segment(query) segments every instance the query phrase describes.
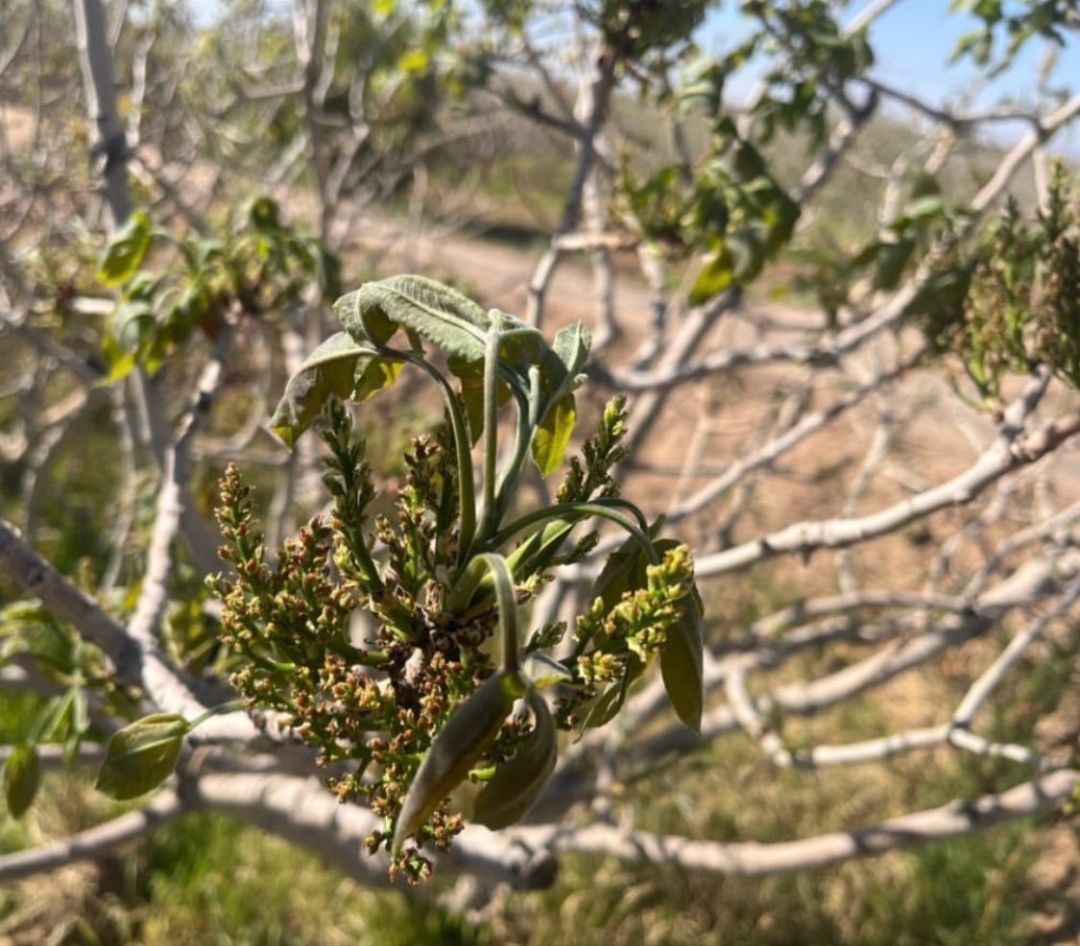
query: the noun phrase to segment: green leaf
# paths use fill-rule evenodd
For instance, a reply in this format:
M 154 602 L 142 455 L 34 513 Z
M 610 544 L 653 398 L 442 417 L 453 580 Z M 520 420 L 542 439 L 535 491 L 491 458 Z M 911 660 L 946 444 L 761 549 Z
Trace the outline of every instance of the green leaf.
M 892 291 L 897 287 L 915 248 L 915 240 L 905 238 L 893 243 L 878 243 L 878 249 L 875 274 L 875 283 L 877 287 L 885 291 Z
M 703 603 L 696 585 L 680 602 L 680 618 L 668 630 L 667 637 L 660 653 L 661 672 L 666 691 L 680 720 L 696 733 L 700 734 L 704 700 L 703 659 Z M 662 555 L 680 544 L 676 539 L 662 539 L 656 542 L 657 551 Z
M 576 523 L 565 518 L 559 518 L 546 523 L 543 528 L 533 533 L 507 556 L 507 565 L 521 582 L 547 569 Z
M 660 652 L 661 672 L 666 691 L 680 720 L 694 732 L 700 734 L 704 701 L 702 603 L 698 592 L 695 587 L 682 603 L 680 619 L 668 630 L 667 638 Z
M 559 330 L 556 334 L 553 347 L 554 352 L 565 367 L 567 376 L 572 379 L 576 379 L 586 364 L 591 344 L 591 335 L 586 326 L 580 322 L 576 322 Z
M 524 691 L 520 678 L 499 671 L 490 678 L 455 710 L 433 742 L 410 786 L 395 825 L 392 850 L 395 857 L 400 854 L 405 838 L 417 830 L 448 795 L 466 776 L 497 736 L 516 699 Z
M 573 393 L 567 393 L 553 403 L 544 416 L 534 435 L 531 447 L 532 457 L 543 477 L 547 477 L 561 466 L 565 453 L 570 441 L 577 418 L 576 404 Z
M 139 796 L 155 788 L 171 775 L 176 766 L 189 725 L 183 717 L 177 714 L 155 714 L 136 721 L 116 732 L 109 741 L 105 758 L 99 771 L 95 787 L 104 794 L 116 800 L 128 800 Z
M 520 820 L 533 806 L 551 776 L 557 760 L 557 734 L 553 718 L 544 699 L 534 690 L 530 690 L 527 699 L 535 719 L 534 727 L 511 759 L 501 765 L 476 798 L 473 820 L 493 830 L 504 828 Z
M 647 582 L 647 567 L 650 562 L 641 542 L 634 535 L 629 535 L 617 549 L 610 554 L 595 582 L 592 590 L 591 599 L 602 598 L 605 611 L 609 611 L 619 603 L 625 593 L 645 586 Z M 648 531 L 649 538 L 653 539 L 662 525 L 662 520 L 658 520 Z M 661 540 L 668 543 L 672 540 Z
M 135 211 L 126 223 L 112 238 L 96 277 L 99 281 L 112 288 L 118 287 L 126 283 L 134 276 L 149 250 L 152 240 L 151 224 L 148 215 L 142 211 Z
M 377 346 L 385 345 L 398 329 L 397 325 L 376 307 L 363 308 L 363 296 L 359 289 L 337 299 L 333 305 L 334 311 L 347 331 L 354 339 L 362 344 L 373 343 Z
M 34 799 L 40 785 L 40 762 L 36 747 L 28 743 L 15 746 L 5 763 L 3 777 L 5 800 L 9 811 L 12 817 L 19 818 L 28 810 Z
M 291 450 L 297 439 L 321 412 L 330 396 L 349 397 L 357 387 L 358 373 L 368 396 L 379 382 L 389 383 L 378 367 L 374 373 L 369 371 L 373 361 L 386 361 L 373 355 L 372 348 L 362 346 L 345 332 L 339 332 L 327 339 L 311 353 L 300 368 L 288 381 L 285 392 L 270 421 L 270 427 Z
M 472 361 L 483 360 L 489 319 L 483 309 L 461 293 L 433 280 L 413 275 L 404 275 L 362 285 L 358 293 L 354 310 L 365 333 L 370 331 L 371 317 L 382 317 L 399 326 L 412 330 L 447 353 Z M 355 321 L 345 323 L 348 330 L 354 334 Z
M 718 240 L 714 251 L 710 254 L 689 293 L 689 304 L 696 306 L 704 303 L 730 287 L 735 282 L 735 263 L 726 241 Z
M 641 664 L 636 656 L 631 655 L 628 660 L 628 665 L 622 677 L 612 683 L 593 700 L 589 703 L 581 725 L 581 733 L 592 728 L 600 728 L 612 720 L 618 713 L 625 701 L 631 683 L 641 673 Z

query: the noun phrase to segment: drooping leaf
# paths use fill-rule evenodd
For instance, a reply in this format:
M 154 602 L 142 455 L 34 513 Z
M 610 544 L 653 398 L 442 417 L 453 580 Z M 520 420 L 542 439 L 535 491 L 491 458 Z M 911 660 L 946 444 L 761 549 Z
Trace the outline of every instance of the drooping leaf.
M 359 403 L 369 398 L 379 391 L 392 385 L 400 375 L 404 367 L 402 362 L 374 355 L 360 357 L 357 363 L 355 375 L 355 386 L 351 395 L 353 400 Z
M 680 720 L 694 732 L 700 734 L 704 702 L 703 663 L 702 609 L 700 597 L 696 588 L 684 600 L 678 622 L 669 629 L 667 637 L 660 653 L 661 672 L 667 694 Z
M 177 714 L 155 714 L 136 721 L 116 732 L 109 741 L 95 786 L 99 791 L 116 800 L 128 800 L 139 796 L 155 788 L 171 775 L 176 766 L 189 725 L 183 717 Z
M 359 289 L 354 311 L 366 334 L 370 329 L 372 316 L 382 316 L 399 326 L 410 329 L 445 352 L 470 361 L 482 360 L 484 354 L 489 320 L 483 309 L 461 293 L 433 280 L 413 275 L 404 275 L 365 284 Z M 346 322 L 346 328 L 353 333 L 354 326 Z
M 365 305 L 361 290 L 356 290 L 338 298 L 332 305 L 335 313 L 348 333 L 358 342 L 362 344 L 373 343 L 377 346 L 385 345 L 399 328 L 378 306 Z
M 97 275 L 99 281 L 112 288 L 118 287 L 128 282 L 134 276 L 149 250 L 152 240 L 151 221 L 144 211 L 135 211 L 110 241 Z
M 557 759 L 557 734 L 553 718 L 543 697 L 534 690 L 530 690 L 527 699 L 534 716 L 534 727 L 511 759 L 500 765 L 494 776 L 481 791 L 475 801 L 473 820 L 493 830 L 498 830 L 517 822 L 532 808 L 553 772 Z
M 647 569 L 649 558 L 640 541 L 630 534 L 617 549 L 609 555 L 593 586 L 591 597 L 602 599 L 606 611 L 610 611 L 622 598 L 626 592 L 645 586 L 647 579 Z M 648 537 L 652 540 L 662 527 L 662 518 L 656 521 L 648 530 Z M 660 543 L 654 543 L 659 548 Z
M 40 762 L 36 746 L 29 744 L 21 744 L 14 747 L 4 766 L 3 778 L 5 801 L 12 818 L 19 818 L 28 810 L 36 795 L 40 784 Z
M 497 736 L 516 699 L 524 691 L 520 677 L 499 671 L 495 674 L 457 708 L 434 740 L 411 783 L 396 824 L 392 846 L 394 857 L 399 854 L 406 838 L 420 827 L 437 807 L 466 776 Z
M 308 428 L 332 396 L 349 397 L 357 386 L 357 375 L 360 374 L 366 389 L 371 388 L 375 379 L 368 376 L 372 361 L 384 361 L 374 354 L 370 347 L 363 347 L 346 332 L 339 332 L 327 339 L 311 353 L 300 368 L 288 381 L 285 392 L 270 421 L 271 428 L 291 450 L 302 432 Z

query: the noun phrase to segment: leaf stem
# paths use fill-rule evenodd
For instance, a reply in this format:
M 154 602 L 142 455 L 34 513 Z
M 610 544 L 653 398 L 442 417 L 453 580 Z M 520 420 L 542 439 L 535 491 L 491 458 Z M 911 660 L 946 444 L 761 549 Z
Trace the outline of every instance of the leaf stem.
M 504 557 L 500 554 L 487 552 L 476 557 L 483 561 L 492 574 L 497 603 L 502 651 L 502 667 L 507 674 L 516 677 L 520 674 L 520 662 L 518 636 L 517 603 L 514 580 Z
M 659 564 L 660 557 L 647 533 L 648 526 L 639 509 L 631 502 L 615 497 L 608 497 L 586 502 L 562 503 L 528 512 L 491 537 L 490 546 L 496 549 L 517 533 L 536 523 L 558 519 L 594 517 L 607 519 L 619 525 L 639 542 L 649 559 L 650 564 Z M 623 509 L 633 514 L 633 519 L 618 510 Z
M 480 532 L 481 539 L 498 528 L 499 512 L 496 502 L 496 490 L 498 443 L 498 407 L 499 351 L 502 323 L 500 315 L 493 311 L 486 342 L 484 368 L 484 454 L 483 497 L 484 509 Z

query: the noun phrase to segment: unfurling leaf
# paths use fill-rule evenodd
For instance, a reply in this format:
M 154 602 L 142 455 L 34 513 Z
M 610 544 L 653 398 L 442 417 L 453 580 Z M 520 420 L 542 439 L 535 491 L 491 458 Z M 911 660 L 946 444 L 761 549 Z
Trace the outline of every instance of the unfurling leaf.
M 105 758 L 99 771 L 95 788 L 115 800 L 128 800 L 139 796 L 157 787 L 173 772 L 180 754 L 184 738 L 190 729 L 188 722 L 179 714 L 155 714 L 136 721 L 116 732 L 109 741 Z
M 520 820 L 533 806 L 549 779 L 557 761 L 557 739 L 554 721 L 545 701 L 535 689 L 530 689 L 527 699 L 535 719 L 533 729 L 511 759 L 501 765 L 476 798 L 473 820 L 493 830 L 504 828 Z
M 150 219 L 145 212 L 138 211 L 133 213 L 126 223 L 115 235 L 110 242 L 97 275 L 99 281 L 112 288 L 118 287 L 130 281 L 137 271 L 148 251 L 152 241 L 152 235 Z
M 497 736 L 516 699 L 522 694 L 524 687 L 519 675 L 499 671 L 457 708 L 438 734 L 424 758 L 411 784 L 398 817 L 393 839 L 392 850 L 395 857 L 400 854 L 405 838 L 422 825 L 437 807 L 466 776 Z
M 8 758 L 4 767 L 3 779 L 5 799 L 9 812 L 13 818 L 20 818 L 31 805 L 40 785 L 40 763 L 36 747 L 29 744 L 21 744 L 14 748 Z

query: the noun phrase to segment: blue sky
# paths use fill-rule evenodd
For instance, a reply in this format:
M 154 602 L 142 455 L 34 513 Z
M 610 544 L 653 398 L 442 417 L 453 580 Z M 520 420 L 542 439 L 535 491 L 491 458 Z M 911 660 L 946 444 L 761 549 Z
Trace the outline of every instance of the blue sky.
M 978 69 L 967 58 L 950 66 L 948 61 L 959 38 L 977 26 L 979 21 L 968 13 L 950 13 L 950 0 L 906 0 L 891 7 L 872 25 L 870 39 L 877 58 L 874 73 L 879 79 L 938 106 L 957 102 L 970 94 L 973 108 L 986 109 L 1008 99 L 1031 103 L 1037 86 L 1038 67 L 1045 48 L 1043 39 L 1031 40 L 1010 70 L 992 83 L 980 82 Z M 702 35 L 704 50 L 709 53 L 719 53 L 747 32 L 749 23 L 740 15 L 737 3 L 728 2 L 710 16 Z M 1074 38 L 1059 55 L 1051 79 L 1051 88 L 1062 88 L 1074 93 L 1080 89 L 1080 43 Z M 847 22 L 868 6 L 867 0 L 855 0 L 845 10 L 841 21 Z M 733 91 L 736 98 L 746 93 L 754 78 L 749 73 L 736 82 Z M 1002 127 L 1001 136 L 1006 139 L 1020 135 L 1025 126 Z M 1064 143 L 1076 147 L 1078 137 L 1075 131 Z

